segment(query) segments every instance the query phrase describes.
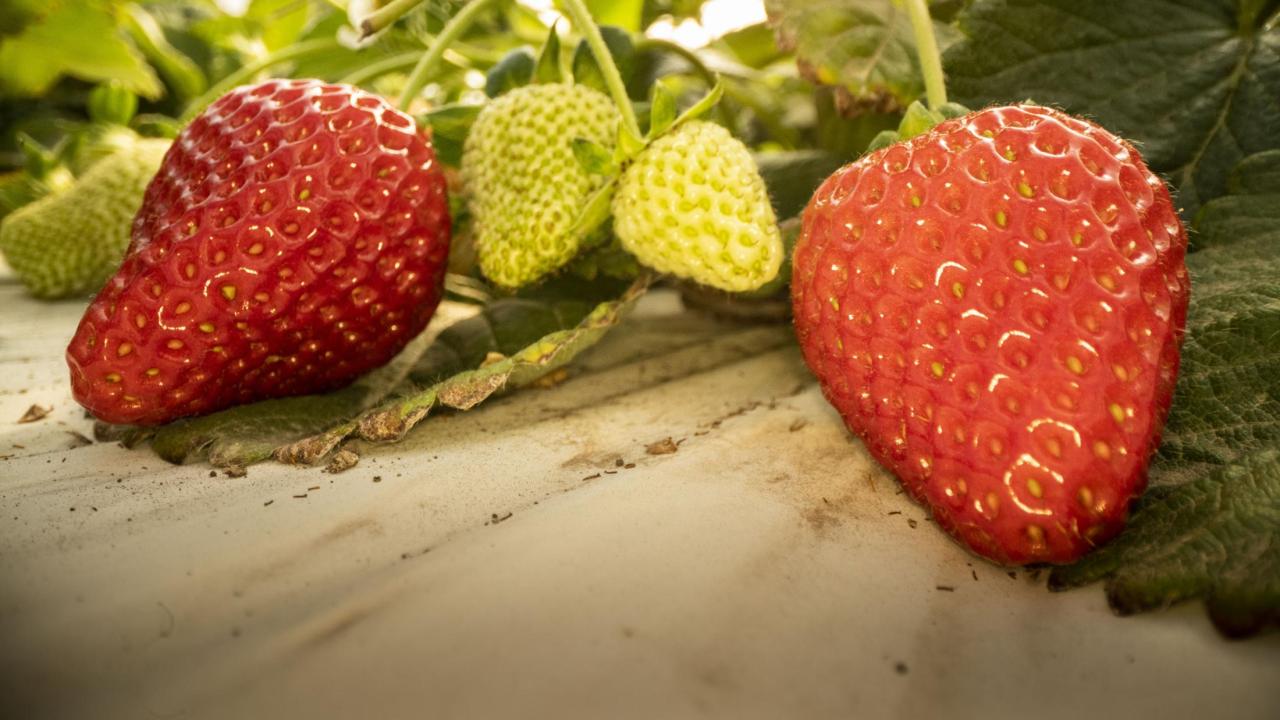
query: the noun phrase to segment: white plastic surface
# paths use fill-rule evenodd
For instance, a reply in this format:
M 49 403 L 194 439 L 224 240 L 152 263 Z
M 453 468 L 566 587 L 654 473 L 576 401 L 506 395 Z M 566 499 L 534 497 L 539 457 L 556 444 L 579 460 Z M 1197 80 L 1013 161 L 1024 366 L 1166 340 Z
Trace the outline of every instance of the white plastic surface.
M 82 306 L 36 303 L 11 280 L 0 281 L 0 702 L 24 718 L 799 717 L 1280 718 L 1280 637 L 1231 644 L 1217 637 L 1196 604 L 1138 618 L 1113 617 L 1099 588 L 1050 595 L 1040 580 L 985 564 L 946 539 L 848 435 L 805 369 L 786 326 L 736 326 L 684 311 L 669 292 L 647 298 L 627 326 L 574 366 L 569 381 L 551 390 L 526 390 L 467 413 L 432 417 L 399 446 L 364 447 L 359 465 L 339 475 L 272 464 L 250 467 L 247 478 L 211 477 L 208 465 L 169 466 L 149 451 L 99 443 L 71 449 L 92 427 L 70 398 L 61 354 Z M 41 422 L 15 424 L 32 403 L 55 408 Z M 680 443 L 675 454 L 648 455 L 645 446 L 669 437 Z

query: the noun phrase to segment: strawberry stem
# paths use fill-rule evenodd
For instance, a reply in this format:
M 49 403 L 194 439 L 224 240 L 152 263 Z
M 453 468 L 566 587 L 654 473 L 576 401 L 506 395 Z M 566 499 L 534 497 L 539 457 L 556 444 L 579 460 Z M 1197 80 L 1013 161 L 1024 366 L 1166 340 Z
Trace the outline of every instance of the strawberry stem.
M 641 52 L 648 50 L 660 50 L 670 52 L 687 62 L 709 89 L 715 87 L 720 78 L 703 61 L 697 53 L 683 46 L 668 40 L 647 37 L 636 44 L 636 51 Z M 721 123 L 731 130 L 735 132 L 735 118 L 724 102 L 719 102 L 717 107 L 721 117 Z
M 333 52 L 343 48 L 335 38 L 325 38 L 303 42 L 288 46 L 248 64 L 227 76 L 189 103 L 179 120 L 179 124 L 185 125 L 210 104 L 230 90 L 246 83 L 263 71 L 278 65 L 301 58 Z
M 359 28 L 362 40 L 393 24 L 401 17 L 425 1 L 423 0 L 392 0 L 385 5 L 372 12 L 361 21 Z
M 611 96 L 618 107 L 625 129 L 636 138 L 642 137 L 636 116 L 620 72 L 597 25 L 581 0 L 558 0 L 560 4 L 578 32 L 584 37 L 596 58 Z
M 917 47 L 917 53 L 926 88 L 926 96 L 930 109 L 936 110 L 947 102 L 947 96 L 940 54 L 934 33 L 932 21 L 928 8 L 927 0 L 903 0 L 910 18 Z
M 470 27 L 481 12 L 494 4 L 495 0 L 472 0 L 450 19 L 438 35 L 432 40 L 431 44 L 412 71 L 407 81 L 398 104 L 400 110 L 408 111 L 411 104 L 425 86 L 429 77 L 449 47 Z

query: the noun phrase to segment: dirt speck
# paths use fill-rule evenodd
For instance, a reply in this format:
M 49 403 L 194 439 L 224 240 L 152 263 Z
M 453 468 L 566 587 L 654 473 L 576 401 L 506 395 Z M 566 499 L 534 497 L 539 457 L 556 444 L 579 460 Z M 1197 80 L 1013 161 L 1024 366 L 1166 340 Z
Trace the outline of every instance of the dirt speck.
M 324 470 L 327 473 L 340 473 L 350 469 L 356 465 L 359 461 L 360 457 L 357 453 L 349 449 L 345 448 L 336 452 Z
M 896 673 L 900 675 L 905 675 L 909 673 L 909 669 L 905 662 L 900 661 L 895 664 L 894 668 Z
M 808 420 L 804 418 L 797 418 L 789 425 L 789 432 L 797 432 L 805 427 L 809 424 Z
M 75 449 L 93 444 L 93 440 L 79 432 L 73 431 L 65 431 L 70 437 L 69 445 L 66 449 Z
M 18 424 L 30 423 L 42 420 L 52 412 L 53 408 L 51 405 L 47 407 L 36 404 L 32 404 L 18 420 Z
M 670 436 L 665 439 L 646 445 L 645 451 L 647 455 L 656 456 L 674 454 L 679 450 L 678 445 Z

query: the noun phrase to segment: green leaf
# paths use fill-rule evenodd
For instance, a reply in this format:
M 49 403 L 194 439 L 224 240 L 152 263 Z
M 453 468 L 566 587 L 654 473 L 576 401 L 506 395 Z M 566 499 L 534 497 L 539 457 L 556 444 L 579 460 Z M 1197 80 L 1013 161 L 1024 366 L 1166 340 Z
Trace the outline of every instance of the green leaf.
M 907 140 L 926 132 L 945 119 L 940 113 L 929 109 L 922 101 L 914 101 L 907 108 L 898 129 L 898 141 Z
M 1115 133 L 1139 142 L 1141 151 L 1152 169 L 1169 177 L 1177 187 L 1185 219 L 1194 218 L 1199 205 L 1226 193 L 1230 170 L 1245 156 L 1280 147 L 1280 33 L 1273 28 L 1279 12 L 1275 3 L 1252 0 L 1127 0 L 1123 2 L 1081 2 L 1077 0 L 977 0 L 960 16 L 959 27 L 967 38 L 953 47 L 944 57 L 950 88 L 958 100 L 972 107 L 1030 99 L 1094 119 Z M 1270 16 L 1259 16 L 1265 5 Z
M 795 50 L 801 73 L 816 83 L 838 87 L 837 106 L 843 111 L 872 109 L 887 112 L 902 108 L 923 94 L 924 87 L 908 13 L 892 0 L 766 0 L 766 9 L 776 29 L 780 48 Z M 935 23 L 935 33 L 942 48 L 956 35 L 949 25 Z
M 511 50 L 496 64 L 489 71 L 486 77 L 485 92 L 488 97 L 495 98 L 510 90 L 527 85 L 531 82 L 537 62 L 532 49 L 526 46 L 522 46 Z
M 307 24 L 312 3 L 295 0 L 251 0 L 243 19 L 256 25 L 260 30 L 260 38 L 268 51 L 275 51 L 296 42 L 300 37 Z
M 678 117 L 675 121 L 676 125 L 702 117 L 714 107 L 723 98 L 724 90 L 723 84 L 718 78 L 716 82 L 702 98 Z M 654 138 L 659 133 L 651 133 Z
M 644 0 L 586 0 L 587 9 L 593 18 L 598 24 L 615 26 L 630 31 L 637 32 L 642 29 L 641 24 L 643 10 L 645 5 Z
M 137 110 L 138 100 L 136 95 L 122 86 L 118 81 L 112 80 L 98 85 L 89 94 L 87 108 L 90 119 L 96 123 L 127 126 L 133 118 Z
M 622 28 L 605 25 L 600 28 L 603 39 L 624 81 L 632 77 L 635 64 L 635 50 L 631 34 Z M 586 40 L 581 40 L 575 48 L 572 61 L 572 66 L 575 83 L 585 85 L 607 94 L 609 91 L 600 67 Z
M 422 420 L 430 409 L 439 405 L 466 410 L 503 388 L 523 386 L 558 368 L 600 339 L 647 288 L 647 279 L 627 285 L 611 278 L 591 282 L 565 277 L 521 296 L 496 299 L 475 315 L 454 322 L 433 338 L 424 332 L 390 363 L 343 389 L 331 393 L 264 401 L 170 424 L 156 430 L 150 439 L 155 452 L 170 462 L 187 463 L 206 458 L 217 467 L 243 467 L 275 456 L 291 462 L 316 462 L 348 436 L 380 441 L 395 439 Z
M 1242 162 L 1229 185 L 1230 194 L 1204 207 L 1196 223 L 1201 231 L 1192 236 L 1196 248 L 1226 244 L 1237 238 L 1255 236 L 1273 229 L 1278 222 L 1276 208 L 1280 206 L 1280 149 L 1252 155 Z
M 281 462 L 313 464 L 321 460 L 346 439 L 355 437 L 376 442 L 396 441 L 440 406 L 467 411 L 504 388 L 517 388 L 533 382 L 558 369 L 598 341 L 617 324 L 650 284 L 647 276 L 636 281 L 619 297 L 601 302 L 570 326 L 565 322 L 575 316 L 564 303 L 552 308 L 551 313 L 539 312 L 526 305 L 510 306 L 531 301 L 516 299 L 496 301 L 485 313 L 440 337 L 445 348 L 424 357 L 427 367 L 415 371 L 416 378 L 443 378 L 421 390 L 390 401 L 328 431 L 280 448 L 274 454 Z M 553 319 L 562 327 L 536 337 L 532 318 Z M 509 335 L 497 327 L 512 328 Z M 475 368 L 456 372 L 457 367 Z M 573 295 L 583 297 L 580 289 Z
M 572 149 L 576 159 L 583 169 L 590 174 L 607 175 L 612 174 L 617 171 L 612 151 L 590 141 L 580 138 L 575 138 L 572 142 Z
M 676 98 L 667 85 L 660 81 L 654 84 L 651 103 L 648 137 L 652 139 L 660 136 L 674 124 L 677 116 Z
M 540 83 L 547 83 L 552 84 L 561 82 L 564 78 L 560 54 L 560 41 L 555 24 L 553 24 L 541 49 L 534 72 L 534 81 Z
M 159 428 L 152 437 L 151 446 L 160 457 L 172 463 L 188 463 L 207 458 L 211 464 L 221 467 L 245 466 L 268 459 L 277 447 L 314 433 L 320 432 L 373 406 L 382 400 L 407 378 L 428 344 L 420 336 L 389 364 L 365 376 L 346 388 L 327 394 L 269 400 L 233 408 L 201 417 L 178 421 Z
M 567 231 L 570 236 L 582 239 L 582 245 L 588 245 L 597 239 L 596 234 L 611 217 L 611 202 L 618 182 L 616 174 L 609 181 L 593 192 Z
M 169 42 L 158 22 L 145 10 L 137 4 L 132 3 L 122 8 L 121 20 L 136 46 L 155 67 L 180 100 L 186 101 L 197 97 L 207 89 L 207 79 L 197 65 Z
M 454 104 L 445 105 L 418 117 L 419 126 L 429 126 L 432 130 L 432 140 L 437 156 L 444 164 L 456 167 L 460 166 L 464 143 L 471 126 L 480 112 L 482 105 L 473 105 Z
M 24 28 L 21 34 L 4 38 L 0 43 L 0 95 L 33 96 L 44 94 L 63 74 L 94 82 L 116 79 L 131 91 L 150 99 L 157 99 L 164 92 L 160 81 L 141 55 L 125 38 L 110 5 L 100 1 L 88 0 L 84 2 L 65 2 L 55 5 L 48 14 Z
M 1150 489 L 1124 535 L 1075 565 L 1053 570 L 1049 587 L 1059 590 L 1105 578 L 1108 601 L 1117 612 L 1125 615 L 1164 607 L 1183 600 L 1204 597 L 1212 621 L 1226 636 L 1247 637 L 1269 625 L 1280 625 L 1280 553 L 1275 550 L 1280 539 L 1280 451 L 1260 451 L 1181 486 Z
M 872 152 L 915 137 L 929 131 L 936 125 L 948 119 L 960 117 L 970 112 L 964 106 L 950 102 L 944 104 L 937 110 L 930 109 L 924 102 L 917 100 L 907 107 L 896 130 L 885 130 L 873 137 L 867 147 L 867 152 Z
M 627 159 L 632 158 L 639 154 L 645 147 L 645 140 L 633 134 L 623 123 L 619 123 L 617 143 L 615 153 L 616 157 L 620 159 Z
M 743 65 L 755 69 L 760 69 L 781 58 L 783 54 L 777 45 L 773 31 L 767 23 L 758 23 L 726 34 L 713 43 L 713 47 L 723 50 Z
M 868 153 L 882 149 L 899 142 L 899 135 L 897 130 L 883 130 L 875 135 L 871 140 L 867 147 Z
M 1050 587 L 1061 590 L 1105 578 L 1109 601 L 1118 612 L 1130 613 L 1165 607 L 1173 602 L 1204 597 L 1212 619 L 1224 633 L 1235 636 L 1251 633 L 1269 623 L 1280 624 L 1280 201 L 1280 152 L 1270 152 L 1244 161 L 1229 186 L 1236 192 L 1205 205 L 1199 225 L 1202 250 L 1189 256 L 1194 301 L 1189 314 L 1178 387 L 1161 446 L 1150 470 L 1151 488 L 1140 501 L 1127 530 L 1118 539 L 1075 564 L 1053 570 Z

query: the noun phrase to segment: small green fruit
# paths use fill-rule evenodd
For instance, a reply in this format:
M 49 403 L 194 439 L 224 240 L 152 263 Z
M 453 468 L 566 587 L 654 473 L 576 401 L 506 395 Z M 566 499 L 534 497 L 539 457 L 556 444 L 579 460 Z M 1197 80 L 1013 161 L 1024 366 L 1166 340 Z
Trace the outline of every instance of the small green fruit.
M 582 85 L 536 84 L 511 90 L 489 103 L 479 114 L 466 139 L 462 161 L 462 177 L 474 222 L 480 268 L 489 279 L 502 287 L 517 288 L 531 284 L 570 262 L 586 240 L 574 225 L 590 196 L 606 182 L 605 176 L 588 173 L 574 155 L 573 140 L 583 139 L 609 149 L 613 147 L 620 114 L 608 96 Z
M 48 299 L 88 295 L 98 290 L 119 264 L 129 243 L 133 217 L 140 205 L 147 185 L 159 166 L 170 142 L 162 140 L 140 140 L 131 148 L 120 150 L 97 162 L 66 191 L 47 196 L 12 213 L 0 225 L 0 251 L 33 296 Z
M 694 120 L 680 125 L 645 148 L 625 170 L 613 199 L 614 230 L 625 248 L 646 265 L 660 271 L 730 292 L 744 292 L 757 289 L 777 277 L 785 251 L 763 180 L 747 148 L 719 124 Z

